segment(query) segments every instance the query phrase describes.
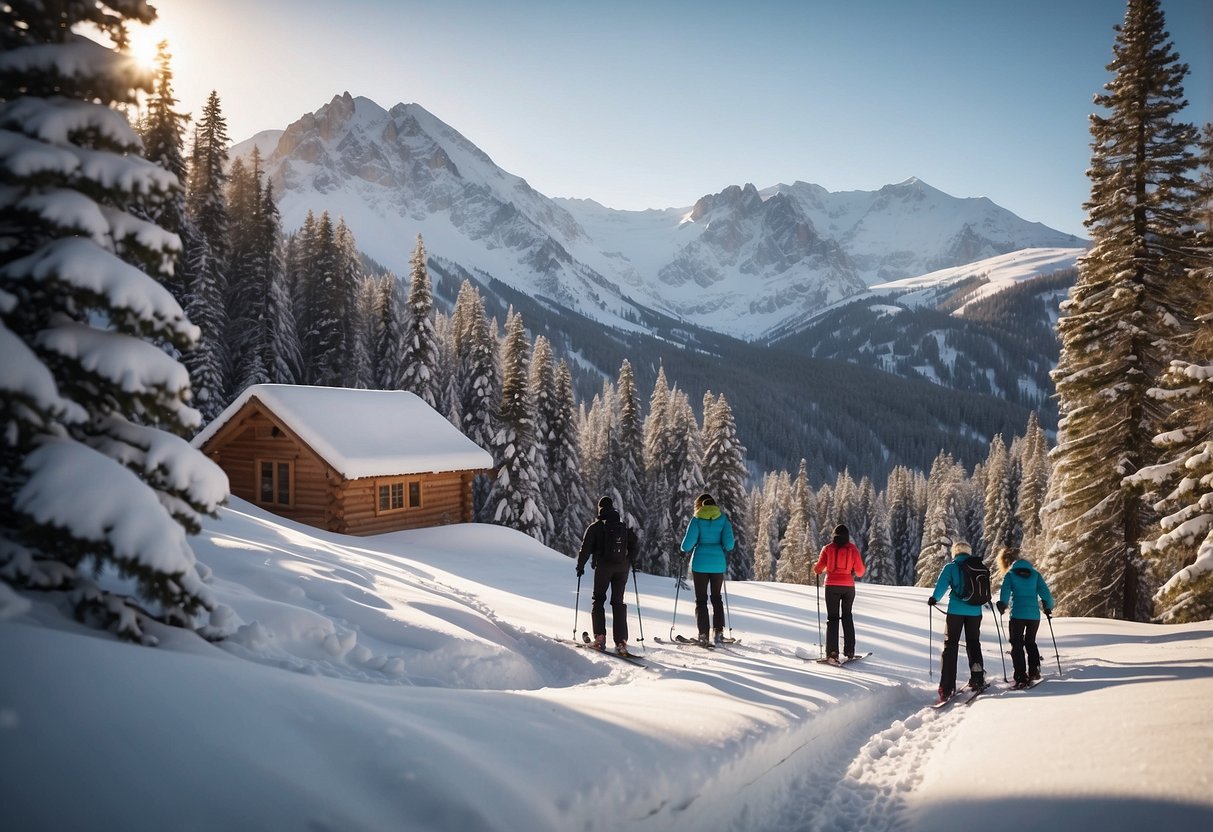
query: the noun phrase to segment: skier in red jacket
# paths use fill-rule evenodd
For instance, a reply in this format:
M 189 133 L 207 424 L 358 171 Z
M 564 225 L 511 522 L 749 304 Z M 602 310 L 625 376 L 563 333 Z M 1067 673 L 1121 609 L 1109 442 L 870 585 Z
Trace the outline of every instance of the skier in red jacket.
M 838 627 L 841 618 L 844 637 L 844 656 L 849 659 L 855 657 L 855 636 L 852 609 L 855 596 L 855 577 L 862 577 L 866 571 L 860 552 L 850 538 L 847 526 L 840 524 L 834 530 L 832 542 L 824 547 L 814 568 L 815 575 L 827 571 L 825 596 L 828 614 L 827 633 L 827 658 L 832 662 L 838 662 Z

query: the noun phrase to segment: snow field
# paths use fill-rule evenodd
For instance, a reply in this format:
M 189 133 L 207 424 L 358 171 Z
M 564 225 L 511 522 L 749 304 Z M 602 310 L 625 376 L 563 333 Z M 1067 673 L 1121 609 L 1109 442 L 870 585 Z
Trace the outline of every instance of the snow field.
M 668 578 L 640 575 L 627 589 L 631 643 L 650 660 L 642 668 L 558 642 L 590 627 L 590 583 L 582 579 L 579 608 L 573 560 L 509 529 L 469 524 L 353 539 L 298 526 L 235 499 L 192 541 L 218 606 L 209 627 L 228 638 L 212 644 L 188 632 L 158 627 L 159 649 L 129 646 L 71 622 L 52 595 L 0 595 L 0 765 L 0 811 L 6 829 L 73 829 L 550 830 L 932 830 L 958 823 L 1020 831 L 1025 811 L 1038 829 L 1081 826 L 1087 812 L 1104 819 L 1101 830 L 1130 829 L 1121 819 L 1204 828 L 1213 817 L 1213 726 L 1196 718 L 1213 695 L 1213 626 L 1161 627 L 1079 619 L 1055 621 L 1065 675 L 1027 693 L 1006 693 L 931 712 L 941 639 L 930 634 L 925 590 L 860 584 L 855 607 L 858 648 L 874 654 L 847 669 L 819 665 L 815 587 L 740 582 L 727 584 L 731 629 L 743 642 L 722 651 L 659 645 L 653 639 L 693 631 L 693 601 Z M 1000 673 L 994 629 L 987 622 L 983 641 L 992 677 Z M 1046 674 L 1054 675 L 1051 641 L 1041 634 Z

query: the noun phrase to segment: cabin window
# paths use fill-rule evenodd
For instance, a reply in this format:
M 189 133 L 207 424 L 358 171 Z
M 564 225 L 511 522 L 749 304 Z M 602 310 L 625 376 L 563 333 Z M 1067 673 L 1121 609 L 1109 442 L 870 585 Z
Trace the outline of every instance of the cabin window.
M 384 481 L 377 481 L 377 498 L 376 513 L 380 514 L 422 507 L 421 480 L 402 480 Z
M 293 506 L 293 461 L 262 459 L 257 461 L 258 481 L 257 502 L 267 505 Z

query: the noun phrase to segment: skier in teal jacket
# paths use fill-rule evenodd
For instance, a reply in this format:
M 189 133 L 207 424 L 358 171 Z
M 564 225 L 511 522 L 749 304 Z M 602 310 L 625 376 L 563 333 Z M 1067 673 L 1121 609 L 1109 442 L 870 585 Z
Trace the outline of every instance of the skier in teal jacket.
M 969 688 L 976 691 L 984 686 L 984 671 L 980 640 L 982 607 L 961 600 L 965 582 L 959 563 L 967 558 L 974 557 L 969 544 L 963 541 L 957 541 L 952 544 L 951 551 L 953 558 L 942 569 L 933 592 L 926 602 L 933 607 L 942 599 L 945 593 L 951 593 L 947 608 L 945 637 L 941 661 L 939 694 L 940 702 L 950 698 L 955 692 L 960 633 L 964 633 L 970 672 Z
M 722 643 L 725 623 L 721 592 L 727 567 L 726 553 L 731 552 L 735 545 L 734 532 L 730 521 L 717 505 L 711 494 L 703 493 L 696 499 L 694 514 L 687 527 L 681 546 L 682 552 L 692 552 L 691 566 L 696 598 L 696 614 L 699 642 L 706 645 L 709 638 L 708 590 L 711 589 L 712 615 L 716 643 Z
M 1023 687 L 1040 678 L 1040 654 L 1036 641 L 1042 607 L 1046 615 L 1051 615 L 1055 603 L 1046 581 L 1029 561 L 1021 557 L 1018 548 L 1004 547 L 999 554 L 998 561 L 1003 577 L 997 608 L 1000 614 L 1005 613 L 1009 604 L 1011 614 L 1008 628 L 1014 671 L 1014 682 L 1017 687 Z

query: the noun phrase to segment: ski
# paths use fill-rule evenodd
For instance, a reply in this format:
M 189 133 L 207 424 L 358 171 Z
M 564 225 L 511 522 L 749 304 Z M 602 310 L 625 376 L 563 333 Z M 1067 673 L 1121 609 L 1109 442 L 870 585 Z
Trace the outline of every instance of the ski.
M 1007 689 L 1010 692 L 1028 691 L 1040 684 L 1045 679 L 1039 679 L 1033 680 L 1026 684 L 1014 684 Z
M 957 699 L 957 694 L 954 694 L 948 698 L 936 702 L 930 705 L 930 708 L 934 710 L 939 710 L 949 705 Z
M 975 690 L 964 700 L 964 704 L 967 705 L 971 704 L 977 697 L 990 690 L 994 687 L 992 683 L 987 683 Z
M 560 638 L 556 640 L 574 647 L 591 651 L 597 654 L 603 655 L 622 660 L 640 666 L 646 666 L 647 662 L 641 657 L 631 653 L 624 654 L 620 654 L 612 650 L 600 649 L 594 645 L 593 641 L 589 636 L 588 632 L 582 632 L 582 642 L 573 641 Z
M 864 654 L 860 654 L 840 660 L 827 658 L 810 659 L 816 663 L 825 664 L 841 667 L 854 662 L 859 661 L 873 654 L 870 651 Z
M 700 642 L 696 639 L 691 639 L 679 634 L 675 636 L 675 642 L 682 645 L 696 646 L 710 650 L 715 649 L 715 645 L 710 641 L 705 644 Z

